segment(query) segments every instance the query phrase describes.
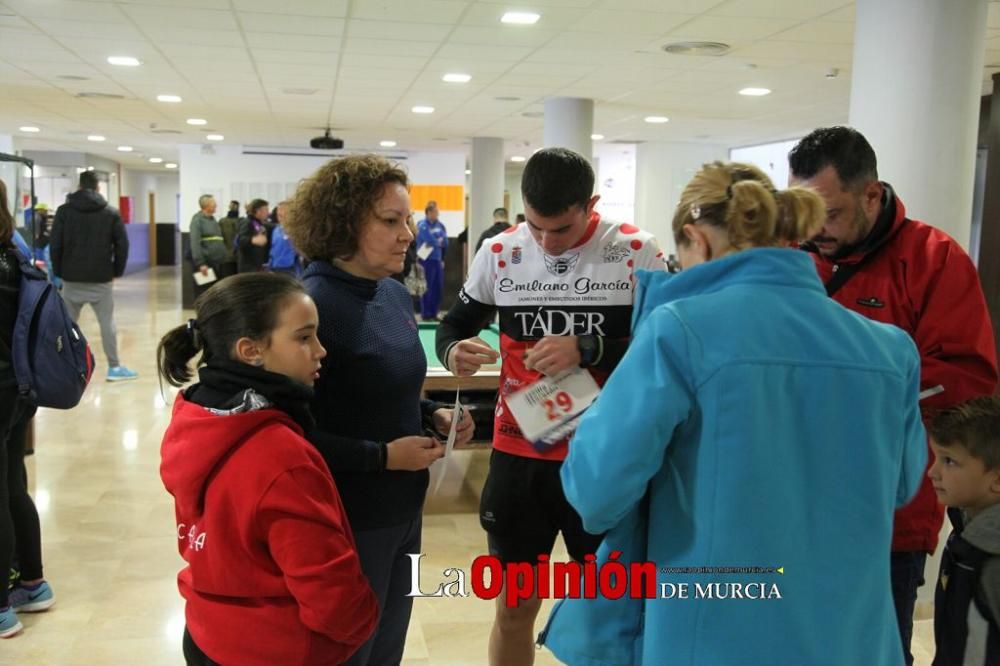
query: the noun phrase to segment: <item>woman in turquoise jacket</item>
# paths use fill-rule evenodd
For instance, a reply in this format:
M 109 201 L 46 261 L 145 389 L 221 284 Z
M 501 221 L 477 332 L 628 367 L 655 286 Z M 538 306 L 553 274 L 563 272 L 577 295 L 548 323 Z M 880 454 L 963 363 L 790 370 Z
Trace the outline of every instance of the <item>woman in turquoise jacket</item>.
M 568 600 L 557 606 L 540 641 L 568 664 L 810 665 L 903 664 L 890 591 L 889 558 L 893 512 L 916 492 L 926 461 L 926 440 L 918 409 L 919 359 L 914 345 L 902 330 L 865 319 L 828 299 L 808 254 L 787 248 L 788 242 L 812 236 L 823 224 L 824 208 L 816 194 L 796 188 L 776 193 L 768 178 L 754 166 L 716 163 L 705 166 L 685 189 L 672 222 L 683 271 L 678 275 L 640 273 L 631 348 L 581 422 L 561 472 L 566 495 L 591 533 L 609 532 L 597 558 L 600 566 L 617 550 L 621 563 L 653 561 L 658 569 L 655 598 Z

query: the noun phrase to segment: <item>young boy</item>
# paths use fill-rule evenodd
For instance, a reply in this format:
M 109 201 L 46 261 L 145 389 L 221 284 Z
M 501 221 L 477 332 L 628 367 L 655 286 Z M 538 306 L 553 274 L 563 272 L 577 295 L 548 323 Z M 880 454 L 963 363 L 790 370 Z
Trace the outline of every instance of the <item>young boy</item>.
M 936 652 L 933 666 L 985 665 L 1000 664 L 1000 397 L 994 396 L 974 399 L 939 414 L 930 425 L 930 443 L 936 459 L 928 473 L 939 500 L 946 506 L 961 510 L 961 520 L 956 521 L 956 512 L 950 512 L 956 527 L 949 537 L 943 554 L 935 599 L 935 630 Z

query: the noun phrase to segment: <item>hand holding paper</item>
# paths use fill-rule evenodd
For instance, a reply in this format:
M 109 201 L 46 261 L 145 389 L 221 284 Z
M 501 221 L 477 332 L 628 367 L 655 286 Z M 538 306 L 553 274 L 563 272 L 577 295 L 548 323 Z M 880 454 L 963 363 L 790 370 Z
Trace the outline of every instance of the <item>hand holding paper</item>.
M 218 279 L 214 270 L 210 267 L 205 271 L 200 270 L 193 273 L 194 280 L 196 285 L 200 286 L 214 282 Z

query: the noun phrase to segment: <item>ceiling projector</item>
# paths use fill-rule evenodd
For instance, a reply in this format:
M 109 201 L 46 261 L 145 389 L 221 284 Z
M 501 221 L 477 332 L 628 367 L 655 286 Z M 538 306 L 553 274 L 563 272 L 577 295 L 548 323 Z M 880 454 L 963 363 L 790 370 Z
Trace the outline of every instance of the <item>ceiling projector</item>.
M 314 149 L 333 150 L 338 150 L 344 148 L 344 140 L 337 138 L 331 136 L 331 130 L 327 128 L 324 135 L 320 137 L 316 137 L 310 140 L 310 147 Z

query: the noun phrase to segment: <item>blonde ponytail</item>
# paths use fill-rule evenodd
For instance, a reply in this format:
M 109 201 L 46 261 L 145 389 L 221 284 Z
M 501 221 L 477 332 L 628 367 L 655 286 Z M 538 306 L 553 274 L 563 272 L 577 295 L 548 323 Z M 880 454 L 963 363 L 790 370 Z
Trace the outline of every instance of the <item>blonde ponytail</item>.
M 809 238 L 819 230 L 825 218 L 825 207 L 820 197 L 809 189 L 795 188 L 777 192 L 766 174 L 754 165 L 740 163 L 725 163 L 717 161 L 703 166 L 684 189 L 673 219 L 674 236 L 678 245 L 686 244 L 683 227 L 688 224 L 701 224 L 710 225 L 724 231 L 730 244 L 736 249 L 777 246 Z
M 812 190 L 799 187 L 793 187 L 780 192 L 776 196 L 779 211 L 776 235 L 784 241 L 795 242 L 809 239 L 819 231 L 825 220 L 825 204 L 819 195 Z
M 743 248 L 749 246 L 764 246 L 774 244 L 778 207 L 771 190 L 757 180 L 741 180 L 728 187 L 731 196 L 726 213 L 725 226 L 727 230 L 730 244 L 737 248 Z

